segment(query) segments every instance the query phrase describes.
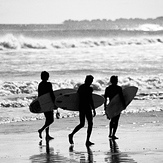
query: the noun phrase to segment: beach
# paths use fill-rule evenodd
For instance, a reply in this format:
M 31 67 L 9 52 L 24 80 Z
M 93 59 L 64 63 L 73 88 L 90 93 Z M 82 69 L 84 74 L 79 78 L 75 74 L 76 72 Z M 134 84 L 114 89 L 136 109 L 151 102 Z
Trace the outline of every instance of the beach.
M 46 142 L 44 138 L 45 134 L 43 134 L 43 140 L 39 139 L 37 131 L 43 124 L 45 120 L 32 121 L 28 121 L 5 124 L 0 124 L 0 141 L 1 139 L 0 148 L 1 149 L 0 156 L 0 161 L 7 163 L 13 162 L 22 163 L 30 163 L 65 162 L 101 162 L 99 163 L 115 162 L 119 163 L 123 162 L 154 163 L 152 162 L 158 163 L 163 162 L 162 151 L 163 153 L 163 118 L 162 120 L 163 112 L 161 111 L 153 111 L 155 112 L 134 113 L 122 114 L 120 119 L 119 126 L 117 133 L 118 139 L 114 141 L 108 138 L 108 126 L 109 120 L 103 115 L 97 115 L 94 119 L 94 125 L 91 140 L 96 144 L 86 149 L 85 143 L 87 123 L 74 137 L 74 147 L 71 147 L 68 141 L 68 135 L 71 131 L 79 122 L 78 117 L 74 117 L 58 119 L 55 119 L 55 122 L 51 125 L 50 132 L 54 139 Z
M 7 27 L 1 24 L 0 39 L 0 125 L 0 162 L 10 163 L 13 162 L 19 163 L 75 162 L 119 162 L 158 163 L 163 162 L 162 154 L 163 148 L 162 142 L 163 138 L 163 74 L 162 58 L 163 50 L 163 31 L 158 29 L 150 31 L 143 31 L 142 29 L 132 30 L 123 29 L 119 30 L 56 30 L 45 24 L 43 29 L 35 25 L 8 25 Z M 51 82 L 54 90 L 69 88 L 77 90 L 79 85 L 83 83 L 86 75 L 94 75 L 94 80 L 92 86 L 95 94 L 104 95 L 105 88 L 110 84 L 109 80 L 112 75 L 117 75 L 119 80 L 118 84 L 123 88 L 130 86 L 134 86 L 138 87 L 138 91 L 134 99 L 121 116 L 117 133 L 118 140 L 114 141 L 109 140 L 108 135 L 108 120 L 104 114 L 103 106 L 96 109 L 97 115 L 94 119 L 94 126 L 91 141 L 96 144 L 87 149 L 85 145 L 86 131 L 86 126 L 76 134 L 74 138 L 75 144 L 72 149 L 68 141 L 68 135 L 79 122 L 77 112 L 70 112 L 60 109 L 61 119 L 56 119 L 50 128 L 51 136 L 54 136 L 54 140 L 46 142 L 43 134 L 43 141 L 40 140 L 37 131 L 44 123 L 44 114 L 34 114 L 29 111 L 29 105 L 38 95 L 38 85 L 41 80 L 40 75 L 42 71 L 48 71 L 50 75 L 49 81 Z

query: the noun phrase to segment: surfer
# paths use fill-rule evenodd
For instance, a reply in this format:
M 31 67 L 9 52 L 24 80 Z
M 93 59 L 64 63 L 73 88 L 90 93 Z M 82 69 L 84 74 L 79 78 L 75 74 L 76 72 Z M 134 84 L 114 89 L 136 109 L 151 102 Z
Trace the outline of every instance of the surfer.
M 125 103 L 124 97 L 123 96 L 122 89 L 121 87 L 117 85 L 118 81 L 118 76 L 111 76 L 110 81 L 111 85 L 106 88 L 105 90 L 104 99 L 105 97 L 104 108 L 106 110 L 107 103 L 107 99 L 108 97 L 110 102 L 111 101 L 115 95 L 119 94 L 121 99 L 124 106 L 126 106 Z M 118 114 L 118 115 L 112 118 L 111 117 L 110 126 L 109 138 L 115 139 L 119 139 L 115 136 L 118 126 L 119 118 L 120 118 L 120 114 Z
M 45 71 L 41 72 L 41 78 L 43 80 L 39 83 L 38 90 L 38 97 L 44 94 L 49 93 L 50 93 L 51 97 L 53 102 L 55 103 L 55 96 L 54 96 L 51 82 L 47 82 L 49 78 L 49 73 Z M 38 130 L 39 136 L 42 140 L 42 133 L 45 128 L 46 134 L 46 140 L 48 140 L 55 139 L 49 135 L 49 126 L 54 122 L 53 111 L 47 111 L 49 112 L 44 112 L 45 119 L 45 123 L 42 128 Z
M 76 126 L 74 130 L 73 130 L 71 134 L 69 134 L 69 142 L 70 144 L 74 144 L 73 139 L 74 134 L 80 130 L 80 129 L 84 127 L 85 123 L 85 118 L 86 118 L 88 122 L 87 135 L 86 142 L 86 146 L 90 146 L 95 144 L 93 143 L 89 140 L 92 132 L 93 122 L 93 117 L 96 116 L 96 113 L 92 97 L 93 88 L 91 86 L 92 83 L 94 78 L 92 75 L 87 75 L 85 79 L 85 83 L 79 86 L 78 91 L 77 91 L 79 95 L 79 114 L 80 124 Z M 93 109 L 93 113 L 92 115 L 92 111 Z

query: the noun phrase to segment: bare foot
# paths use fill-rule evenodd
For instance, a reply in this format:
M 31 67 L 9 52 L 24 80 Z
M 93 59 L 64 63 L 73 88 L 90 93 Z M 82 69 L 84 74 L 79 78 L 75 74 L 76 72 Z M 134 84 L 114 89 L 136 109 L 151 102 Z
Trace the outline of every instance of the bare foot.
M 54 138 L 50 136 L 46 136 L 46 140 L 50 140 L 54 139 Z
M 74 144 L 73 140 L 73 136 L 70 134 L 68 135 L 69 139 L 69 143 L 71 144 Z
M 114 136 L 112 136 L 112 139 L 118 139 L 118 137 Z
M 86 144 L 86 146 L 90 146 L 95 144 L 89 141 L 87 141 Z

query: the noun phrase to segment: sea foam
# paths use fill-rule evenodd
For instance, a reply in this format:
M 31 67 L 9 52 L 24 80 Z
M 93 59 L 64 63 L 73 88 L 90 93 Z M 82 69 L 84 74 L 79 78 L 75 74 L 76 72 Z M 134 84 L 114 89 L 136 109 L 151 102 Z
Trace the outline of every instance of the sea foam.
M 29 106 L 30 102 L 35 98 L 37 97 L 37 90 L 39 82 L 40 81 L 25 81 L 23 82 L 2 82 L 0 86 L 0 98 L 2 99 L 0 103 L 1 107 L 20 107 Z M 135 98 L 135 100 L 143 100 L 158 99 L 162 99 L 163 97 L 163 78 L 159 77 L 152 77 L 154 78 L 148 77 L 144 78 L 128 77 L 120 77 L 119 80 L 119 85 L 120 85 L 124 88 L 130 86 L 135 86 L 139 89 L 137 94 Z M 66 80 L 60 81 L 62 80 L 57 80 L 51 81 L 53 86 L 53 90 L 61 89 L 66 88 L 78 89 L 78 88 L 81 83 L 81 81 L 76 79 L 77 80 Z M 98 79 L 93 82 L 92 86 L 95 92 L 101 95 L 103 95 L 106 87 L 110 84 L 109 82 L 109 78 L 104 78 L 102 79 Z
M 44 118 L 43 114 L 34 114 L 30 113 L 29 109 L 29 105 L 33 100 L 37 98 L 37 88 L 40 81 L 26 81 L 20 82 L 12 81 L 0 82 L 0 109 L 1 115 L 0 120 L 0 124 L 5 123 L 24 121 L 40 120 Z M 163 103 L 161 102 L 163 98 L 163 78 L 159 77 L 119 77 L 119 85 L 124 88 L 130 86 L 134 86 L 138 87 L 138 92 L 134 99 L 127 109 L 122 114 L 136 113 L 145 112 L 158 111 L 162 111 Z M 77 80 L 57 80 L 51 81 L 53 86 L 53 90 L 65 88 L 70 88 L 77 89 L 82 82 L 76 79 Z M 103 95 L 106 87 L 110 84 L 109 78 L 102 78 L 94 80 L 93 85 L 94 93 L 101 95 Z M 64 111 L 66 110 L 59 109 L 61 114 L 61 118 L 64 118 L 78 116 L 78 112 Z M 104 115 L 105 113 L 102 105 L 101 107 L 97 109 L 97 115 Z

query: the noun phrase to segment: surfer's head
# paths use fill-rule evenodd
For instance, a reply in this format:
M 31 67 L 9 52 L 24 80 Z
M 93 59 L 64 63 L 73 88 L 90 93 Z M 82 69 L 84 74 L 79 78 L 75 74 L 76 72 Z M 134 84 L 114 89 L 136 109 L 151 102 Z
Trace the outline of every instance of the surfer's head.
M 85 79 L 85 84 L 90 85 L 92 84 L 94 77 L 91 75 L 87 75 Z
M 110 81 L 111 83 L 116 85 L 118 82 L 118 76 L 113 76 L 115 75 L 111 76 Z
M 47 81 L 49 78 L 49 73 L 45 71 L 42 71 L 41 74 L 41 78 L 43 81 Z

